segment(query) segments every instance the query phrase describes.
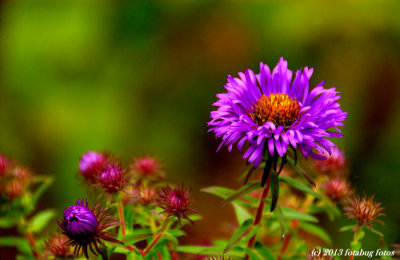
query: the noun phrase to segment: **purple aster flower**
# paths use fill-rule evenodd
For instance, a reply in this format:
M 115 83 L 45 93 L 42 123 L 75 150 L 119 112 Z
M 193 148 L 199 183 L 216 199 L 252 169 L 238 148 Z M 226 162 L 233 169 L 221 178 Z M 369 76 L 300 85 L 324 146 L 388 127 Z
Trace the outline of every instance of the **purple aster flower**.
M 104 166 L 107 164 L 107 156 L 103 154 L 97 152 L 91 151 L 84 153 L 81 157 L 79 161 L 79 169 L 81 174 L 86 180 L 90 182 L 95 183 Z
M 257 168 L 264 158 L 264 154 L 269 154 L 266 165 L 268 173 L 272 164 L 276 165 L 279 158 L 285 162 L 288 148 L 299 149 L 305 157 L 309 156 L 323 160 L 326 153 L 331 153 L 331 149 L 335 145 L 326 137 L 342 137 L 338 127 L 342 126 L 347 114 L 341 110 L 340 105 L 337 101 L 340 97 L 334 88 L 327 89 L 323 88 L 324 81 L 320 83 L 313 89 L 309 91 L 309 80 L 313 72 L 312 68 L 305 67 L 303 71 L 298 70 L 292 82 L 292 71 L 287 68 L 287 63 L 282 57 L 277 66 L 273 69 L 272 73 L 267 65 L 260 63 L 260 73 L 256 74 L 251 70 L 247 69 L 244 73 L 239 72 L 239 79 L 228 75 L 228 81 L 225 86 L 227 93 L 217 94 L 219 100 L 213 104 L 218 110 L 210 112 L 212 120 L 208 123 L 217 138 L 221 137 L 222 141 L 218 150 L 225 144 L 230 152 L 235 144 L 241 152 L 244 144 L 248 142 L 248 147 L 243 156 L 250 163 Z M 330 131 L 329 128 L 334 128 L 338 132 Z M 262 185 L 267 181 L 263 176 Z
M 100 207 L 98 203 L 91 209 L 88 208 L 88 203 L 83 200 L 79 200 L 75 206 L 71 206 L 64 210 L 64 217 L 63 221 L 58 223 L 63 232 L 69 239 L 68 244 L 75 247 L 74 254 L 77 255 L 81 249 L 88 259 L 88 246 L 95 255 L 94 248 L 98 253 L 103 254 L 103 251 L 99 248 L 99 244 L 106 247 L 101 239 L 116 243 L 122 244 L 121 242 L 113 238 L 113 234 L 104 230 L 113 226 L 120 225 L 120 223 L 115 220 L 111 219 L 111 217 L 105 214 L 105 209 Z M 106 220 L 110 221 L 103 223 Z

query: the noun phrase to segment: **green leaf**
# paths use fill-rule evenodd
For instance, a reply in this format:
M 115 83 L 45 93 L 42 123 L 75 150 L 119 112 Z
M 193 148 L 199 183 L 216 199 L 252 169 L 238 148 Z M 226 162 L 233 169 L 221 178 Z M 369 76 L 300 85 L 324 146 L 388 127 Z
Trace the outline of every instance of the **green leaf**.
M 278 204 L 275 212 L 274 212 L 277 216 L 280 222 L 281 233 L 282 239 L 285 235 L 285 230 L 284 215 L 280 206 Z
M 372 229 L 372 233 L 374 233 L 381 237 L 382 239 L 384 236 L 384 234 L 379 231 L 375 229 Z
M 203 217 L 201 215 L 197 214 L 191 214 L 187 216 L 189 217 L 187 218 L 189 218 L 193 221 L 195 222 L 196 221 L 203 219 Z
M 201 191 L 215 195 L 224 199 L 226 199 L 235 192 L 234 190 L 223 187 L 216 186 L 212 186 L 210 187 L 209 187 L 201 189 Z M 238 203 L 239 203 L 244 206 L 253 208 L 258 206 L 258 201 L 256 198 L 246 195 L 244 198 L 249 201 L 250 201 L 250 203 L 246 201 L 240 200 L 235 201 Z
M 8 217 L 1 217 L 0 220 L 0 228 L 4 228 L 4 229 L 13 227 L 14 226 L 18 224 L 18 218 L 16 217 L 10 217 L 6 216 Z
M 25 254 L 30 255 L 32 254 L 29 243 L 27 240 L 19 237 L 7 236 L 9 237 L 0 237 L 0 246 L 7 247 L 16 247 L 19 251 L 20 252 Z
M 302 182 L 291 177 L 287 176 L 280 176 L 280 181 L 286 183 L 292 187 L 296 189 L 312 195 L 317 198 L 320 199 L 321 197 L 319 194 L 312 190 L 312 189 Z
M 348 225 L 346 226 L 345 226 L 339 229 L 339 232 L 343 232 L 347 231 L 352 230 L 355 228 L 355 225 Z
M 359 251 L 361 248 L 361 242 L 353 242 L 355 241 L 351 242 L 351 246 L 352 250 L 357 251 Z
M 176 248 L 175 251 L 179 252 L 192 254 L 199 255 L 206 255 L 211 256 L 222 255 L 224 248 L 222 247 L 216 247 L 198 246 L 180 246 Z
M 259 254 L 258 254 L 255 252 L 250 248 L 245 248 L 245 251 L 247 255 L 248 255 L 250 259 L 255 260 L 263 260 L 262 256 Z
M 250 218 L 243 222 L 241 225 L 235 232 L 229 241 L 224 250 L 224 254 L 226 253 L 236 244 L 245 236 L 251 231 L 252 227 L 253 220 Z
M 260 188 L 259 186 L 259 182 L 257 181 L 253 181 L 243 186 L 238 190 L 236 191 L 226 199 L 222 202 L 222 205 L 226 205 L 225 204 L 237 199 L 241 198 L 242 196 L 246 195 L 252 191 L 253 191 L 258 188 Z
M 139 230 L 142 231 L 147 231 L 145 232 L 137 232 L 135 229 L 135 233 L 128 235 L 123 236 L 121 240 L 124 244 L 125 245 L 131 245 L 136 243 L 147 239 L 148 238 L 153 237 L 153 234 L 148 230 Z
M 168 232 L 174 236 L 177 237 L 185 236 L 186 234 L 185 232 L 179 229 L 169 229 Z
M 126 204 L 124 208 L 124 220 L 127 234 L 130 234 L 132 232 L 133 228 L 133 205 L 131 204 Z
M 158 252 L 162 250 L 162 248 L 166 246 L 166 244 L 170 241 L 167 238 L 163 237 L 162 238 L 157 241 L 157 242 L 150 251 L 146 254 L 145 259 L 152 259 L 157 253 Z
M 164 260 L 171 260 L 172 258 L 170 253 L 168 249 L 169 248 L 165 246 L 165 248 L 164 246 L 161 250 L 161 259 Z
M 48 210 L 44 210 L 38 213 L 33 217 L 32 217 L 30 221 L 30 225 L 28 228 L 31 232 L 36 233 L 41 231 L 46 225 L 56 214 L 56 212 L 55 211 L 51 209 L 46 209 Z
M 240 226 L 246 219 L 252 218 L 251 214 L 247 211 L 248 210 L 237 203 L 232 203 L 232 205 L 233 205 L 237 220 Z
M 256 242 L 254 246 L 254 248 L 263 258 L 261 259 L 270 260 L 276 260 L 275 256 L 274 255 L 269 249 L 259 242 Z
M 329 235 L 325 230 L 320 227 L 319 226 L 308 223 L 301 222 L 299 226 L 305 230 L 307 232 L 320 238 L 324 241 L 330 245 L 332 245 L 332 241 Z
M 172 234 L 167 231 L 166 230 L 163 234 L 163 236 L 175 246 L 177 246 L 179 243 L 177 238 Z
M 285 219 L 291 219 L 303 221 L 314 222 L 318 223 L 318 219 L 314 216 L 289 208 L 281 206 L 282 212 L 285 217 Z

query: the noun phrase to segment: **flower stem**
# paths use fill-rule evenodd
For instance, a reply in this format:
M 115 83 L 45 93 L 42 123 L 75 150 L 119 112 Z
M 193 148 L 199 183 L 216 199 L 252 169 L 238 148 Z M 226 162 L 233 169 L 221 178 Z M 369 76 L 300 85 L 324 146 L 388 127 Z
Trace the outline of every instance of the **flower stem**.
M 38 252 L 35 251 L 34 248 L 36 244 L 36 243 L 32 234 L 28 231 L 26 232 L 26 236 L 29 242 L 31 247 L 32 253 L 36 259 L 39 259 L 39 255 Z
M 121 199 L 118 203 L 118 209 L 120 222 L 122 222 L 121 227 L 122 235 L 126 235 L 125 223 L 124 216 L 124 211 L 122 201 Z
M 166 231 L 168 229 L 169 219 L 171 218 L 167 217 L 162 224 L 158 234 L 157 235 L 148 247 L 143 251 L 141 251 L 141 254 L 144 256 L 151 250 L 161 237 L 165 230 Z
M 161 237 L 162 233 L 159 233 L 148 247 L 143 251 L 142 255 L 145 256 L 152 248 L 158 241 Z
M 127 235 L 126 234 L 125 224 L 124 215 L 123 203 L 122 200 L 119 200 L 118 205 L 118 210 L 120 222 L 122 223 L 121 226 L 121 231 L 123 236 Z M 131 251 L 135 251 L 135 248 L 131 245 L 127 245 L 126 248 Z
M 255 219 L 253 225 L 255 226 L 259 224 L 262 218 L 262 215 L 265 203 L 264 200 L 267 196 L 269 191 L 270 185 L 270 176 L 268 176 L 263 192 L 260 198 L 259 205 L 256 214 Z M 254 245 L 256 237 L 256 234 L 250 238 L 250 239 L 248 243 L 248 248 L 252 248 Z M 249 258 L 249 257 L 246 253 L 245 259 L 248 260 Z
M 361 227 L 357 228 L 354 233 L 352 244 L 352 248 L 354 244 L 358 243 L 360 233 L 362 229 L 362 225 Z M 353 260 L 354 258 L 354 254 L 352 254 L 349 256 L 349 260 Z

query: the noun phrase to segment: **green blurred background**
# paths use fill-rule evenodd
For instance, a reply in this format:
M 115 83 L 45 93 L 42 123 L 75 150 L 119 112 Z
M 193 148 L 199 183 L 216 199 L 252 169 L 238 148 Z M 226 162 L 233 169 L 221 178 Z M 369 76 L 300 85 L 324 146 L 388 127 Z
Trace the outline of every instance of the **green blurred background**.
M 342 94 L 341 105 L 349 114 L 343 133 L 344 137 L 337 141 L 351 162 L 352 180 L 359 193 L 375 194 L 386 208 L 387 217 L 381 218 L 387 226 L 377 228 L 383 230 L 389 243 L 400 242 L 400 211 L 398 201 L 400 197 L 400 140 L 399 136 L 400 120 L 400 1 L 272 1 L 202 1 L 57 1 L 51 4 L 40 1 L 1 1 L 0 116 L 0 151 L 32 167 L 36 174 L 54 175 L 57 179 L 40 206 L 57 208 L 59 212 L 85 195 L 85 190 L 76 176 L 79 155 L 88 150 L 108 150 L 128 161 L 134 156 L 146 154 L 154 155 L 162 160 L 169 179 L 176 182 L 184 182 L 193 187 L 197 199 L 196 208 L 206 218 L 187 231 L 190 235 L 185 242 L 195 243 L 205 241 L 211 236 L 226 236 L 230 231 L 224 223 L 230 221 L 232 211 L 227 207 L 221 208 L 218 199 L 199 192 L 200 188 L 212 185 L 240 186 L 235 179 L 246 167 L 238 152 L 215 152 L 218 143 L 211 134 L 207 134 L 207 122 L 216 94 L 224 91 L 223 85 L 228 74 L 235 75 L 246 68 L 258 70 L 260 60 L 274 67 L 282 55 L 287 60 L 292 71 L 308 65 L 315 68 L 311 82 L 313 86 L 326 79 L 325 87 L 335 86 Z M 336 248 L 349 248 L 350 235 L 336 233 L 338 225 L 349 221 L 342 220 L 334 223 L 325 222 L 326 228 L 333 234 Z M 376 249 L 377 236 L 367 235 L 368 243 L 364 246 Z

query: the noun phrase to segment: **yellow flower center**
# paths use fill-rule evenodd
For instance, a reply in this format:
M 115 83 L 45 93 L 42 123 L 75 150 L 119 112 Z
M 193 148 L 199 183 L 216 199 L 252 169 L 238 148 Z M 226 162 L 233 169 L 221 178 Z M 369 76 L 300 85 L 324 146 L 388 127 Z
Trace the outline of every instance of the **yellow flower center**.
M 268 96 L 264 95 L 259 99 L 257 103 L 249 114 L 250 118 L 257 124 L 260 126 L 264 125 L 267 122 L 271 122 L 276 125 L 280 125 L 285 127 L 293 124 L 298 118 L 300 111 L 300 107 L 296 99 L 292 98 L 286 94 L 273 93 Z

